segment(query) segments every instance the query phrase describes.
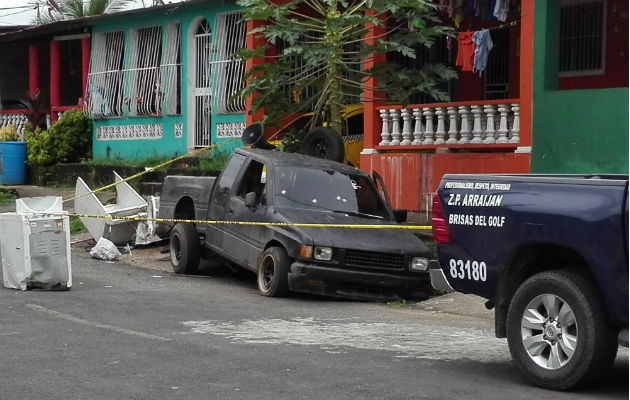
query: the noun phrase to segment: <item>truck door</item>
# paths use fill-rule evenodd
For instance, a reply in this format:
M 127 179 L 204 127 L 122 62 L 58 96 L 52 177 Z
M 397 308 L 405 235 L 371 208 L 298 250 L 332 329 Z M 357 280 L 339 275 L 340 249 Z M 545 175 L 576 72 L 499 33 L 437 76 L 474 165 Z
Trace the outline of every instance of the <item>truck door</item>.
M 264 164 L 256 160 L 251 159 L 244 167 L 244 171 L 237 179 L 234 184 L 234 189 L 230 194 L 224 216 L 226 221 L 250 222 L 263 222 L 267 220 L 266 216 L 267 210 L 266 191 L 267 183 L 266 168 Z M 261 251 L 266 227 L 261 225 L 233 224 L 235 225 L 225 225 L 225 232 L 223 248 L 243 265 L 255 270 L 258 256 Z
M 208 207 L 207 220 L 224 220 L 226 205 L 235 181 L 247 157 L 234 153 L 227 163 L 218 179 L 212 192 Z M 224 240 L 225 225 L 217 224 L 209 224 L 206 229 L 206 242 L 219 249 L 222 249 Z

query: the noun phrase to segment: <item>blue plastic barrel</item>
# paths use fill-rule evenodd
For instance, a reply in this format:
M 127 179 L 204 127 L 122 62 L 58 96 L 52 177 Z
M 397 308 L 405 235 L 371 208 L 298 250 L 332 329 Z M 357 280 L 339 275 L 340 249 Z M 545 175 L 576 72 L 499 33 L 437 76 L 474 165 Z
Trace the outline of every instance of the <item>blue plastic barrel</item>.
M 17 141 L 0 141 L 0 184 L 11 185 L 21 185 L 26 183 L 26 143 Z

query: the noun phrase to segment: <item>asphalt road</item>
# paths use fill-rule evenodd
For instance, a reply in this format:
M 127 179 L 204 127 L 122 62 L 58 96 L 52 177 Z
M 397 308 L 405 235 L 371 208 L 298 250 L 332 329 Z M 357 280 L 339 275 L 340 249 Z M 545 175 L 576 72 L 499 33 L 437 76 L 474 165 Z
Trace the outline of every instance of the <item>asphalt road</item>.
M 252 276 L 236 278 L 220 270 L 201 276 L 178 276 L 154 269 L 95 260 L 81 252 L 73 252 L 73 290 L 66 292 L 0 290 L 0 399 L 363 399 L 569 399 L 628 398 L 628 351 L 622 350 L 608 381 L 584 391 L 557 393 L 534 388 L 525 382 L 510 359 L 505 340 L 494 339 L 492 319 L 436 312 L 421 306 L 394 307 L 384 304 L 338 301 L 305 296 L 282 299 L 263 298 L 257 294 Z

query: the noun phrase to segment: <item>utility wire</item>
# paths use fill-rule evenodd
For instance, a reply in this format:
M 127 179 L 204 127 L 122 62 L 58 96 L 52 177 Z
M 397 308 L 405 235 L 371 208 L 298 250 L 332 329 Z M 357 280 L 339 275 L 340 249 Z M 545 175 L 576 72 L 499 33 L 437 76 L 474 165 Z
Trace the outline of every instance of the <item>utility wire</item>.
M 16 9 L 29 8 L 34 9 L 38 7 L 31 5 L 25 5 L 27 6 L 23 6 L 5 7 L 0 7 L 0 10 L 9 10 Z
M 23 11 L 19 11 L 7 14 L 1 14 L 0 17 L 5 17 L 13 15 L 20 14 L 22 13 L 32 11 L 30 10 L 21 10 Z

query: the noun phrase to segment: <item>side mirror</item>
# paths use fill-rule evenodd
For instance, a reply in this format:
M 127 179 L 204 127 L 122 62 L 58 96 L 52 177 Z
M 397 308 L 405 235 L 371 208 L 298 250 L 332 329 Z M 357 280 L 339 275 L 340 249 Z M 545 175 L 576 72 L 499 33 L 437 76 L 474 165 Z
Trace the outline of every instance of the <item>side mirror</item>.
M 245 195 L 245 206 L 249 208 L 254 208 L 256 203 L 256 193 L 254 192 L 250 192 Z
M 395 222 L 400 223 L 406 222 L 407 218 L 407 210 L 400 209 L 397 209 L 393 210 Z

